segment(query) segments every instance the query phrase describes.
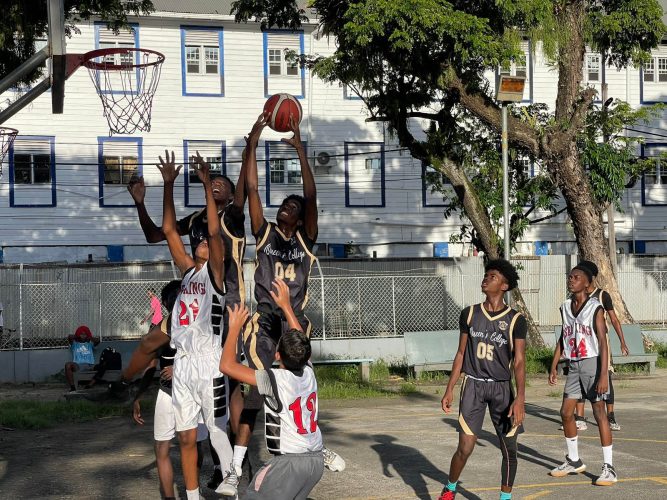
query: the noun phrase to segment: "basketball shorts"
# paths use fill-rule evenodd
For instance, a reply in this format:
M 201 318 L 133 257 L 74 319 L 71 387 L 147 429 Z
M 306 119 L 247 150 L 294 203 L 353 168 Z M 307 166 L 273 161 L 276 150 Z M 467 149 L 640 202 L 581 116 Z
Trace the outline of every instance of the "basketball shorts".
M 257 369 L 268 369 L 273 365 L 278 342 L 283 332 L 289 329 L 286 321 L 276 314 L 256 312 L 246 326 L 244 333 L 244 351 L 250 368 Z M 252 386 L 244 400 L 244 408 L 258 410 L 263 407 L 263 398 L 259 393 L 256 387 Z M 312 326 L 310 320 L 304 315 L 299 315 L 298 319 L 306 335 L 310 336 Z
M 78 371 L 93 371 L 95 366 L 94 364 L 86 363 L 74 363 L 75 366 Z
M 274 456 L 263 466 L 255 474 L 249 484 L 244 499 L 249 500 L 306 500 L 309 494 L 322 477 L 324 466 L 324 460 L 322 451 L 297 454 L 287 454 Z
M 599 357 L 592 357 L 576 361 L 571 359 L 568 364 L 569 369 L 565 384 L 564 395 L 564 399 L 582 399 L 594 402 L 608 400 L 609 388 L 605 394 L 598 394 L 596 388 L 597 383 L 599 379 L 600 369 Z
M 479 380 L 466 376 L 463 382 L 460 395 L 459 416 L 459 431 L 465 434 L 478 436 L 481 432 L 487 408 L 497 434 L 511 437 L 524 431 L 522 426 L 514 427 L 508 414 L 514 398 L 511 381 L 487 381 Z
M 157 441 L 171 441 L 176 435 L 175 417 L 172 398 L 168 393 L 163 390 L 159 390 L 156 401 L 154 415 L 154 439 Z M 208 431 L 200 414 L 197 430 L 197 441 L 202 441 L 208 438 Z

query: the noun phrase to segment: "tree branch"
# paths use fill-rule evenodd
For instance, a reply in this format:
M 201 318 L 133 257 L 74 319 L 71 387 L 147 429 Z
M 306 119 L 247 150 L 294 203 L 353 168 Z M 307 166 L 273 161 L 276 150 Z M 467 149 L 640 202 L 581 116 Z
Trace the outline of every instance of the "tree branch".
M 551 154 L 555 156 L 559 156 L 565 153 L 567 149 L 576 138 L 576 136 L 584 126 L 589 108 L 592 103 L 596 93 L 595 89 L 589 87 L 582 92 L 578 102 L 566 123 L 557 123 L 552 129 L 552 133 L 544 135 L 550 137 L 548 148 Z
M 431 120 L 437 120 L 441 117 L 439 113 L 434 113 L 418 112 L 410 112 L 406 113 L 406 116 L 409 117 L 423 118 Z M 370 122 L 385 121 L 383 122 L 391 121 L 391 117 L 381 116 L 375 116 L 364 119 L 366 122 Z
M 532 220 L 528 220 L 530 225 L 545 221 L 550 219 L 559 215 L 567 210 L 567 206 L 553 213 L 543 217 L 536 219 Z

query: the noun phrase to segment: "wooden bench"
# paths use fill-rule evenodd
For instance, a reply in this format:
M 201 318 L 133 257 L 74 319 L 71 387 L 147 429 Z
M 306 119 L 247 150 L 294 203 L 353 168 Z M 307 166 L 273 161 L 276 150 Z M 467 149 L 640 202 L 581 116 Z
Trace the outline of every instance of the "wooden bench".
M 408 366 L 413 367 L 415 375 L 418 378 L 422 372 L 442 370 L 451 371 L 454 359 L 458 349 L 460 332 L 457 330 L 443 330 L 439 331 L 427 331 L 405 332 L 404 339 L 406 355 Z
M 624 336 L 629 352 L 629 356 L 624 356 L 621 352 L 620 342 L 613 326 L 611 326 L 608 333 L 611 351 L 613 365 L 637 364 L 646 365 L 650 374 L 655 373 L 655 366 L 658 355 L 657 353 L 646 353 L 643 342 L 642 334 L 640 325 L 632 324 L 622 325 Z M 560 339 L 561 333 L 561 326 L 555 326 L 555 332 L 556 343 Z M 561 365 L 565 362 L 562 359 L 559 363 L 559 371 L 561 371 Z
M 370 364 L 374 362 L 374 359 L 332 359 L 328 360 L 311 360 L 311 363 L 315 366 L 331 366 L 354 365 L 359 367 L 360 380 L 363 382 L 369 382 L 370 378 Z
M 92 380 L 97 371 L 93 370 L 88 370 L 82 371 L 78 370 L 73 373 L 74 386 L 78 389 L 80 385 L 84 382 L 88 382 Z M 109 382 L 119 380 L 121 375 L 121 370 L 105 370 L 102 381 Z

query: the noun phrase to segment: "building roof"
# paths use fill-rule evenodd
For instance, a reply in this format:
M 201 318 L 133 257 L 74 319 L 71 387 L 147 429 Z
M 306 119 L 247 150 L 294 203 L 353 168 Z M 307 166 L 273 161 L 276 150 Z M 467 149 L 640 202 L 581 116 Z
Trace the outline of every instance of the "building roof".
M 183 0 L 152 0 L 156 12 L 169 12 L 180 13 L 203 14 L 231 15 L 231 5 L 234 0 L 189 0 L 184 2 Z M 307 2 L 304 0 L 298 0 L 299 6 L 309 12 L 306 8 Z

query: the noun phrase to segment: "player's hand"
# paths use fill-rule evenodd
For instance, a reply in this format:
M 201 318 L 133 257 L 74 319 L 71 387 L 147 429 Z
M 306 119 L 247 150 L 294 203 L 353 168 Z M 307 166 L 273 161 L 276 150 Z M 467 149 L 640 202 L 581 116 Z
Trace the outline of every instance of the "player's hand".
M 553 369 L 549 374 L 548 381 L 549 385 L 556 385 L 556 384 L 558 380 L 557 369 Z
M 604 376 L 600 376 L 600 377 L 596 385 L 596 391 L 598 395 L 606 394 L 608 390 L 608 382 L 609 378 L 608 373 Z
M 442 408 L 445 413 L 450 413 L 453 399 L 453 393 L 450 391 L 446 391 L 441 401 Z
M 166 160 L 159 156 L 160 164 L 156 164 L 162 175 L 163 179 L 165 183 L 173 183 L 178 176 L 183 165 L 176 167 L 175 162 L 175 155 L 173 151 L 171 153 L 171 159 L 168 150 L 165 150 L 165 154 Z
M 299 125 L 296 120 L 293 114 L 290 113 L 289 122 L 289 129 L 293 132 L 293 136 L 290 138 L 283 138 L 282 142 L 288 143 L 296 149 L 304 148 L 301 141 Z
M 229 314 L 229 331 L 230 333 L 238 335 L 246 322 L 249 316 L 249 312 L 244 303 L 235 304 L 231 307 L 227 305 L 227 309 Z
M 167 381 L 172 380 L 173 374 L 173 364 L 162 369 L 160 373 L 160 378 L 163 380 Z
M 510 408 L 508 415 L 512 420 L 513 427 L 517 427 L 522 424 L 525 417 L 525 402 L 523 398 L 517 397 L 514 401 Z
M 145 199 L 145 185 L 143 176 L 138 176 L 134 175 L 136 176 L 132 176 L 128 183 L 127 188 L 131 196 L 136 204 L 143 204 Z
M 270 295 L 279 307 L 283 310 L 287 309 L 291 306 L 290 301 L 290 294 L 288 285 L 281 279 L 277 278 L 272 281 L 273 290 L 270 291 Z
M 133 403 L 133 418 L 136 423 L 140 425 L 144 425 L 144 421 L 141 415 L 141 411 L 140 402 L 139 400 L 135 400 Z
M 629 354 L 629 350 L 627 345 L 624 341 L 621 345 L 621 352 L 623 356 L 628 356 Z
M 251 147 L 256 147 L 258 143 L 259 139 L 264 128 L 268 125 L 270 114 L 267 112 L 262 112 L 257 119 L 252 128 L 246 139 L 247 145 Z
M 206 185 L 210 183 L 210 164 L 204 160 L 204 159 L 197 150 L 196 155 L 192 156 L 190 164 L 192 168 L 196 171 L 198 177 L 202 183 Z

